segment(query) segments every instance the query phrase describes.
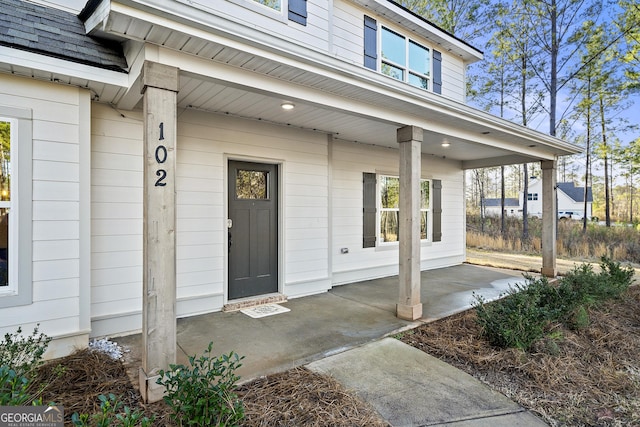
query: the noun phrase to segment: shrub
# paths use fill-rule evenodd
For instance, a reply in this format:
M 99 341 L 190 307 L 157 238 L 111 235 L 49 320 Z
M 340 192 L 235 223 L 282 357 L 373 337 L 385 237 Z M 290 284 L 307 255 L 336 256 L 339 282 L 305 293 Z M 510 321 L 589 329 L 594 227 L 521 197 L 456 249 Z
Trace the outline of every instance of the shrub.
M 164 386 L 166 390 L 164 400 L 173 411 L 172 419 L 180 425 L 197 426 L 236 426 L 244 417 L 244 409 L 241 401 L 235 393 L 236 384 L 240 377 L 235 374 L 236 369 L 240 367 L 242 358 L 233 352 L 216 358 L 211 356 L 213 343 L 209 343 L 208 348 L 201 357 L 189 356 L 190 368 L 183 365 L 170 365 L 170 371 L 159 371 L 160 377 L 156 383 Z
M 38 331 L 37 325 L 30 336 L 24 336 L 20 327 L 13 333 L 5 334 L 4 341 L 0 342 L 0 406 L 18 406 L 32 404 L 42 404 L 41 399 L 37 399 L 37 395 L 41 392 L 42 388 L 33 392 L 29 377 L 42 362 L 42 358 L 51 339 Z
M 510 288 L 505 297 L 500 300 L 489 304 L 481 297 L 477 296 L 474 305 L 482 332 L 492 345 L 505 348 L 512 347 L 528 350 L 538 339 L 543 337 L 550 323 L 562 323 L 573 328 L 586 328 L 589 323 L 588 308 L 614 298 L 619 298 L 631 285 L 634 272 L 630 267 L 623 268 L 617 263 L 602 257 L 600 273 L 596 274 L 590 264 L 580 265 L 561 279 L 557 287 L 550 284 L 546 278 L 537 279 L 526 275 L 527 283 Z
M 74 413 L 71 418 L 72 424 L 79 427 L 109 427 L 113 426 L 130 427 L 151 427 L 153 420 L 143 416 L 142 412 L 138 410 L 133 411 L 127 406 L 123 407 L 114 394 L 111 393 L 107 396 L 103 395 L 99 395 L 100 405 L 100 412 L 92 415 Z
M 19 376 L 27 375 L 30 373 L 42 363 L 43 356 L 46 351 L 51 338 L 42 333 L 39 333 L 39 324 L 34 329 L 31 335 L 27 336 L 23 336 L 21 327 L 19 327 L 15 333 L 6 333 L 4 337 L 4 341 L 0 343 L 0 366 L 6 366 L 13 370 Z
M 544 335 L 546 325 L 553 314 L 549 312 L 548 306 L 540 301 L 555 298 L 551 295 L 556 291 L 549 284 L 546 278 L 536 279 L 527 276 L 527 284 L 511 287 L 503 299 L 489 304 L 480 296 L 475 296 L 476 300 L 474 304 L 483 335 L 488 339 L 491 344 L 502 348 L 513 347 L 527 350 L 533 343 Z

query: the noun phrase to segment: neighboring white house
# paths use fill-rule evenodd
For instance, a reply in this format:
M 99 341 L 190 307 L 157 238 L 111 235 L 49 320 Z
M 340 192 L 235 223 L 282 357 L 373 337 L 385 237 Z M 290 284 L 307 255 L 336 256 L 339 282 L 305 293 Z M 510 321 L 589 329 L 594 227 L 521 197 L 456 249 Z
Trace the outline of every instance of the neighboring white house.
M 574 219 L 582 219 L 585 215 L 585 187 L 576 187 L 573 182 L 557 183 L 557 209 L 559 218 Z M 527 196 L 528 210 L 530 216 L 542 218 L 542 184 L 541 180 L 533 178 L 530 182 Z M 590 220 L 592 216 L 592 205 L 593 201 L 592 188 L 587 186 L 587 204 L 586 217 Z M 521 205 L 523 195 L 520 198 Z
M 157 344 L 156 339 L 175 340 L 175 318 L 222 310 L 227 303 L 268 296 L 299 297 L 327 291 L 337 285 L 400 273 L 398 315 L 408 318 L 420 317 L 419 271 L 460 264 L 465 260 L 464 170 L 472 168 L 541 161 L 547 192 L 553 193 L 557 157 L 578 152 L 580 148 L 465 105 L 465 72 L 467 65 L 482 59 L 482 52 L 388 0 L 274 0 L 267 6 L 256 0 L 90 0 L 86 5 L 74 0 L 0 0 L 0 120 L 10 123 L 12 138 L 2 181 L 11 183 L 1 205 L 8 257 L 2 261 L 8 278 L 0 288 L 0 333 L 41 324 L 41 330 L 53 337 L 52 356 L 86 345 L 90 337 L 143 331 L 150 354 L 156 343 L 171 361 L 170 342 Z M 555 274 L 555 253 L 549 243 L 543 266 L 550 275 Z
M 585 192 L 583 187 L 576 187 L 574 183 L 570 182 L 557 183 L 557 210 L 559 219 L 572 219 L 581 220 L 584 216 L 585 209 L 584 202 Z M 527 203 L 527 211 L 529 215 L 533 217 L 542 218 L 542 181 L 536 178 L 532 178 L 528 186 Z M 521 192 L 518 199 L 514 198 L 505 198 L 505 213 L 509 216 L 521 216 L 523 211 L 523 200 L 524 194 Z M 501 209 L 501 198 L 487 198 L 485 201 L 485 211 L 486 215 L 495 216 L 499 216 Z M 591 219 L 592 215 L 592 205 L 593 199 L 591 187 L 587 187 L 587 219 Z

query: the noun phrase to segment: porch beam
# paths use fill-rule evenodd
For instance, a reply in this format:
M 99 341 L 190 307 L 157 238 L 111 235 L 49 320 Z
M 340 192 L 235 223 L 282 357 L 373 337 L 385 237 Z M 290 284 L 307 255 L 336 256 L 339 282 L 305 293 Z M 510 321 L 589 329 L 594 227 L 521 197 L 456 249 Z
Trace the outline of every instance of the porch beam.
M 175 181 L 178 73 L 177 68 L 147 61 L 142 68 L 144 164 L 143 243 L 143 271 L 142 366 L 140 370 L 140 391 L 145 402 L 154 402 L 162 399 L 164 389 L 156 383 L 160 370 L 166 370 L 176 362 L 176 279 L 175 256 Z
M 421 287 L 420 278 L 420 187 L 421 165 L 421 146 L 423 139 L 423 129 L 415 126 L 406 126 L 397 130 L 397 141 L 399 145 L 399 273 L 399 300 L 397 306 L 397 317 L 407 320 L 415 320 L 422 317 L 422 304 L 420 300 Z
M 542 265 L 541 274 L 548 277 L 555 277 L 557 273 L 556 259 L 557 255 L 556 241 L 557 225 L 557 186 L 556 161 L 541 161 L 542 177 Z

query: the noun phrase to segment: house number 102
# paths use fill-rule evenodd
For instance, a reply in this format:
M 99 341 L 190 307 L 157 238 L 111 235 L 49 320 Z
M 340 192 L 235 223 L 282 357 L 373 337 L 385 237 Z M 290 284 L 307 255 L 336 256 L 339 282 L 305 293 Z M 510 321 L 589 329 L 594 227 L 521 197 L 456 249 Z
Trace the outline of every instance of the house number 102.
M 168 154 L 165 146 L 161 144 L 156 147 L 155 154 L 155 158 L 156 162 L 160 165 L 164 163 L 167 159 Z M 156 175 L 158 178 L 155 183 L 155 186 L 159 186 L 162 187 L 167 185 L 164 181 L 167 175 L 166 169 L 161 168 L 156 171 Z M 159 141 L 164 141 L 164 124 L 162 121 L 159 125 Z

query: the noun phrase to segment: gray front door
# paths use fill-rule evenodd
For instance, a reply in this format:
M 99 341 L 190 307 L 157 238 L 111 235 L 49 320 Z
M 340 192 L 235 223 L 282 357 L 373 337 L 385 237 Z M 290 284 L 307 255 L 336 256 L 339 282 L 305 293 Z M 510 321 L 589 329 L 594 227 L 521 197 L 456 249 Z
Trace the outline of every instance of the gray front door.
M 229 161 L 228 175 L 229 195 L 229 216 L 228 243 L 229 299 L 233 299 L 278 292 L 278 287 L 278 198 L 277 165 L 269 164 Z

